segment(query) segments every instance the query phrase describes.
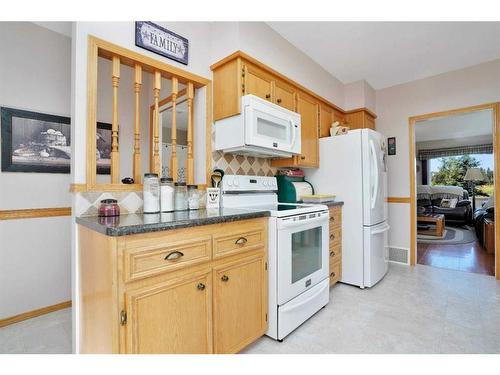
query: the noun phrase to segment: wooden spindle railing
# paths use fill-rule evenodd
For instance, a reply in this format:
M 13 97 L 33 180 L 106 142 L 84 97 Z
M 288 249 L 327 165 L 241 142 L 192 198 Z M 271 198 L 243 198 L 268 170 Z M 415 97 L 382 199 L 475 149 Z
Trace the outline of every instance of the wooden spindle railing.
M 187 111 L 188 109 L 187 117 L 188 121 L 187 128 L 187 184 L 194 184 L 194 166 L 193 145 L 194 123 L 193 108 L 194 90 L 194 86 L 192 82 L 189 81 L 187 91 Z
M 154 110 L 153 133 L 153 173 L 160 174 L 161 163 L 160 159 L 159 134 L 159 128 L 160 124 L 159 117 L 159 98 L 161 86 L 161 75 L 159 71 L 155 71 L 154 76 L 154 86 L 153 90 L 154 100 Z
M 120 60 L 118 56 L 113 56 L 112 61 L 112 86 L 113 90 L 112 113 L 111 150 L 111 183 L 116 184 L 120 182 L 119 153 L 119 143 L 118 106 L 118 91 L 120 76 Z
M 178 90 L 178 80 L 175 76 L 172 79 L 172 91 L 171 95 L 172 101 L 172 114 L 171 137 L 171 145 L 172 149 L 171 156 L 171 160 L 170 164 L 172 177 L 174 181 L 177 181 L 178 160 L 177 157 L 177 122 L 176 109 Z
M 142 82 L 142 68 L 140 64 L 135 64 L 135 79 L 134 83 L 135 103 L 135 110 L 134 133 L 134 142 L 133 165 L 133 176 L 135 183 L 141 183 L 141 160 L 140 137 L 140 94 Z

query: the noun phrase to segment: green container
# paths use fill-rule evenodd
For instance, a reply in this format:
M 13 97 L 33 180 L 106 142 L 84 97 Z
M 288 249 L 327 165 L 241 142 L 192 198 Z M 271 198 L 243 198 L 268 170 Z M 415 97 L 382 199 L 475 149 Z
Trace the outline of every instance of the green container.
M 276 176 L 278 188 L 278 202 L 285 203 L 300 203 L 301 201 L 296 201 L 296 190 L 294 184 L 291 182 L 308 182 L 302 177 L 291 177 L 283 175 L 278 175 Z M 313 195 L 314 193 L 314 189 L 311 184 L 312 190 Z

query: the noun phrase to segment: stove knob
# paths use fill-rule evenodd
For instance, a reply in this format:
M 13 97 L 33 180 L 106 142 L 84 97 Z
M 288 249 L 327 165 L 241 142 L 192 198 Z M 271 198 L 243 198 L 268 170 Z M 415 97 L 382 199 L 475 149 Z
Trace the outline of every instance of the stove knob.
M 232 186 L 233 183 L 232 182 L 229 178 L 227 182 L 228 186 Z
M 267 186 L 267 182 L 265 179 L 263 182 L 263 186 Z
M 233 182 L 234 184 L 234 186 L 239 186 L 239 181 L 236 177 Z

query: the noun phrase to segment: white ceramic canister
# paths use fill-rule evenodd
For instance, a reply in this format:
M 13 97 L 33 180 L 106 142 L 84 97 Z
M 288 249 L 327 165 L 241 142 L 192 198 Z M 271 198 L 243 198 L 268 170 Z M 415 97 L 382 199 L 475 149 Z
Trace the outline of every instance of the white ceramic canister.
M 159 179 L 157 174 L 153 173 L 144 173 L 143 190 L 143 198 L 144 204 L 143 211 L 145 214 L 152 213 L 160 213 L 160 192 Z
M 175 193 L 173 179 L 171 178 L 160 178 L 160 207 L 162 212 L 170 212 L 174 211 L 174 199 Z

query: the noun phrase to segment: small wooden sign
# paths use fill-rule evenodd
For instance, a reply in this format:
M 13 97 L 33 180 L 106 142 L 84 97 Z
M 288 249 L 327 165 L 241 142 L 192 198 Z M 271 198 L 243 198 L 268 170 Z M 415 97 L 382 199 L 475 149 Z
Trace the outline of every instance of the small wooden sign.
M 147 21 L 136 21 L 135 32 L 135 44 L 140 47 L 181 63 L 187 65 L 188 65 L 188 55 L 189 43 L 187 39 L 177 34 L 151 22 Z

